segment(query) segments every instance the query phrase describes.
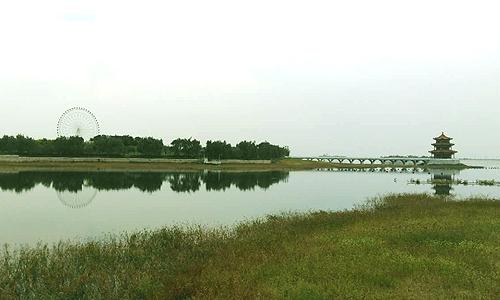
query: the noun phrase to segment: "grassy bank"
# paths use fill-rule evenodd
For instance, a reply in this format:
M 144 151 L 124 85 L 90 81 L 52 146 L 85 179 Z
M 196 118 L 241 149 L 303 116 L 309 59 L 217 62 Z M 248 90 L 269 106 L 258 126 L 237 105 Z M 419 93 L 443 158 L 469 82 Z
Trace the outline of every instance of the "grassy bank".
M 152 162 L 143 163 L 127 162 L 60 162 L 56 161 L 52 162 L 5 162 L 0 161 L 0 171 L 62 171 L 66 170 L 73 171 L 157 171 L 182 171 L 205 170 L 227 170 L 250 171 L 265 171 L 280 170 L 284 171 L 303 170 L 309 170 L 321 168 L 331 168 L 335 165 L 325 162 L 315 162 L 296 159 L 282 159 L 269 164 L 261 163 L 254 163 L 250 164 L 244 163 L 231 163 L 219 165 L 215 165 L 199 163 Z
M 388 167 L 390 168 L 401 167 L 412 168 L 412 166 L 397 165 L 367 164 L 347 164 L 312 161 L 308 161 L 297 159 L 282 159 L 269 164 L 261 163 L 232 163 L 217 165 L 198 163 L 154 162 L 64 162 L 57 161 L 49 162 L 16 162 L 0 161 L 0 172 L 25 171 L 121 171 L 152 172 L 209 170 L 258 171 L 285 171 L 308 170 L 338 168 L 361 169 Z M 431 169 L 465 169 L 471 167 L 462 164 L 458 165 L 443 165 L 445 166 L 434 165 L 425 167 Z
M 41 246 L 14 253 L 4 253 L 0 267 L 0 293 L 2 299 L 129 299 L 173 299 L 196 298 L 244 299 L 255 298 L 329 299 L 334 298 L 416 299 L 473 298 L 492 299 L 500 294 L 500 201 L 473 199 L 458 202 L 426 195 L 394 195 L 372 202 L 374 209 L 332 213 L 318 212 L 305 215 L 270 216 L 266 219 L 242 224 L 231 230 L 212 230 L 168 228 L 152 232 L 143 232 L 102 242 L 93 242 L 81 244 L 60 244 L 52 248 Z

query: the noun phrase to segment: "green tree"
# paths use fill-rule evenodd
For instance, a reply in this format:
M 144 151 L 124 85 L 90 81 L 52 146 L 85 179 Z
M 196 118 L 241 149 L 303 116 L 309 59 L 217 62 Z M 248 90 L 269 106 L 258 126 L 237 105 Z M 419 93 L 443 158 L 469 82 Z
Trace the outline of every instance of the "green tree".
M 74 156 L 80 156 L 84 154 L 84 142 L 83 138 L 75 136 L 70 137 L 60 137 L 56 139 L 53 143 L 53 152 L 59 156 L 65 156 L 69 157 Z
M 136 139 L 137 141 L 137 150 L 142 156 L 151 157 L 159 157 L 163 155 L 163 151 L 164 147 L 163 141 L 159 139 L 155 139 L 151 137 L 147 137 L 149 138 L 144 138 Z
M 7 154 L 12 155 L 17 154 L 17 142 L 15 137 L 11 136 L 4 135 L 0 140 L 0 153 L 3 154 Z
M 234 153 L 233 149 L 231 145 L 225 141 L 207 141 L 204 154 L 209 159 L 227 159 L 232 158 L 234 157 Z
M 287 147 L 282 147 L 275 145 L 273 145 L 268 142 L 262 142 L 257 146 L 258 148 L 258 157 L 261 159 L 277 159 L 285 157 L 289 155 L 289 151 Z
M 258 159 L 258 148 L 255 142 L 246 141 L 242 141 L 236 145 L 236 150 L 238 154 L 240 159 L 248 159 L 246 160 L 254 159 Z
M 16 138 L 16 142 L 17 154 L 22 155 L 30 155 L 35 148 L 36 147 L 36 143 L 34 139 L 26 137 L 23 135 L 17 135 Z
M 123 157 L 125 154 L 125 146 L 121 138 L 102 135 L 92 138 L 91 140 L 93 143 L 96 156 L 97 155 L 109 156 L 114 157 Z
M 202 151 L 203 147 L 201 145 L 200 141 L 191 138 L 187 139 L 181 139 L 179 138 L 171 142 L 171 146 L 170 148 L 174 156 L 178 158 L 200 158 L 202 155 Z
M 36 149 L 32 152 L 34 152 L 34 155 L 41 156 L 51 156 L 56 155 L 54 147 L 54 140 L 49 140 L 44 138 L 40 140 L 36 140 Z

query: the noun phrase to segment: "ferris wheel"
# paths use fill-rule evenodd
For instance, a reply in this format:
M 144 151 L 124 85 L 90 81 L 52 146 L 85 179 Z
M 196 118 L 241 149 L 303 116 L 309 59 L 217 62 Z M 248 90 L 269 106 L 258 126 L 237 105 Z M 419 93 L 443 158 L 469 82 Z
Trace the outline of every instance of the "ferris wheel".
M 96 118 L 93 113 L 86 109 L 81 107 L 74 107 L 64 112 L 59 119 L 57 127 L 57 135 L 60 137 L 66 137 L 77 136 L 81 137 L 85 140 L 88 140 L 100 134 L 100 127 L 98 122 Z

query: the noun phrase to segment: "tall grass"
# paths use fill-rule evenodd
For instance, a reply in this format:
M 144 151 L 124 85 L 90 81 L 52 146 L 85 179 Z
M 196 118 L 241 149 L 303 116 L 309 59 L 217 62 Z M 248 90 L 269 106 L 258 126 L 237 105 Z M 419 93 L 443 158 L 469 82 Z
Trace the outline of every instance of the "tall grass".
M 330 299 L 334 298 L 415 299 L 461 298 L 492 299 L 500 294 L 500 201 L 477 199 L 458 201 L 421 194 L 413 195 L 393 195 L 375 199 L 364 207 L 352 211 L 278 215 L 244 223 L 230 229 L 178 228 L 174 227 L 153 231 L 145 231 L 101 241 L 77 244 L 61 243 L 50 247 L 45 245 L 13 251 L 4 248 L 0 265 L 0 299 L 156 299 L 248 299 L 255 298 Z

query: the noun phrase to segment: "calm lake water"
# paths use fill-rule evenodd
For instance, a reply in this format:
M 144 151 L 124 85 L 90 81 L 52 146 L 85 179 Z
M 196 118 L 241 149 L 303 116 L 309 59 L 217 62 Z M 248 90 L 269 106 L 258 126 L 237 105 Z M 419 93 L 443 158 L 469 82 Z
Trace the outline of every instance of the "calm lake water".
M 34 244 L 39 241 L 54 242 L 64 239 L 83 240 L 99 238 L 107 234 L 158 228 L 166 225 L 181 224 L 198 224 L 210 226 L 229 225 L 245 220 L 283 212 L 304 212 L 312 210 L 339 210 L 350 209 L 372 197 L 389 193 L 412 192 L 425 192 L 433 194 L 450 194 L 460 198 L 477 195 L 489 196 L 500 199 L 500 186 L 464 185 L 433 185 L 426 182 L 432 178 L 450 178 L 472 182 L 479 180 L 500 180 L 500 160 L 472 160 L 463 163 L 488 167 L 484 169 L 472 169 L 451 172 L 438 170 L 431 172 L 419 169 L 373 170 L 360 171 L 350 170 L 330 170 L 283 172 L 235 172 L 147 173 L 89 172 L 34 172 L 0 173 L 0 244 Z M 411 179 L 418 180 L 424 184 L 411 184 Z

